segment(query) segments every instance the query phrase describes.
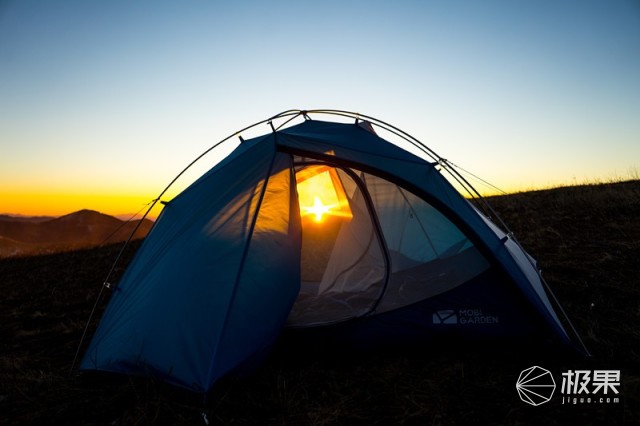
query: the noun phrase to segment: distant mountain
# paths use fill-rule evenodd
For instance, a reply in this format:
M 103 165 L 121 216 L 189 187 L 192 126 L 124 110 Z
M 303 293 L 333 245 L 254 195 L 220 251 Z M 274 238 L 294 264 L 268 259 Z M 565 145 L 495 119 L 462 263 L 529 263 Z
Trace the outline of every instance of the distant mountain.
M 42 222 L 53 219 L 56 217 L 48 216 L 32 216 L 18 215 L 0 214 L 0 222 L 5 221 L 17 221 L 37 223 Z
M 0 257 L 47 253 L 89 247 L 124 241 L 128 238 L 140 221 L 138 220 L 127 222 L 114 217 L 90 210 L 82 210 L 58 218 L 38 217 L 32 218 L 21 216 L 0 215 Z M 147 234 L 153 223 L 145 218 L 133 238 L 143 238 Z

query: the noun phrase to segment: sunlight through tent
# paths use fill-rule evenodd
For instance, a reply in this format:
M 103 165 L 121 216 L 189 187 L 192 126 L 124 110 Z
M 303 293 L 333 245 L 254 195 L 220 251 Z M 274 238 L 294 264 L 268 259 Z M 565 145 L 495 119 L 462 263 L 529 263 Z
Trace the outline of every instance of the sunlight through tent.
M 296 173 L 296 177 L 298 196 L 301 216 L 313 215 L 316 222 L 323 222 L 326 216 L 336 216 L 348 219 L 352 219 L 352 213 L 343 186 L 337 173 L 334 168 L 322 165 L 305 167 Z

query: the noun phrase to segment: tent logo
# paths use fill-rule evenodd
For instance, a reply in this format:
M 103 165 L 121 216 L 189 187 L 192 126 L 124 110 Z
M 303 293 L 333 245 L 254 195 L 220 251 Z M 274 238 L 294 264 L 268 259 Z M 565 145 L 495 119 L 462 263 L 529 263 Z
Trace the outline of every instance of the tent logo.
M 556 385 L 551 372 L 538 366 L 533 366 L 522 371 L 519 376 L 516 384 L 516 388 L 520 398 L 524 402 L 534 406 L 537 406 L 547 402 L 552 398 Z
M 432 324 L 437 325 L 488 325 L 494 325 L 499 323 L 499 317 L 495 315 L 486 315 L 480 307 L 453 310 L 455 309 L 444 309 L 433 312 L 432 317 Z
M 455 310 L 440 310 L 433 313 L 432 320 L 433 324 L 458 324 L 458 318 Z

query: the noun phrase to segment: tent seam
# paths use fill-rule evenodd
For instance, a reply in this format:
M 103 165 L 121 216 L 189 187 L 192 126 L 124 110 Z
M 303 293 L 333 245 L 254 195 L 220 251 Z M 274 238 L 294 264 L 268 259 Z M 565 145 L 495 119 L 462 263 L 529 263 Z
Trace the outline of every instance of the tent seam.
M 267 172 L 257 205 L 252 219 L 250 228 L 246 240 L 232 292 L 231 297 L 226 310 L 224 320 L 222 324 L 221 331 L 216 340 L 215 348 L 211 358 L 210 365 L 207 374 L 207 387 L 209 386 L 216 359 L 219 352 L 220 343 L 230 316 L 231 308 L 235 299 L 247 256 L 248 256 L 250 246 L 253 234 L 259 213 L 266 191 L 277 153 L 274 140 L 273 144 L 274 146 L 273 153 Z

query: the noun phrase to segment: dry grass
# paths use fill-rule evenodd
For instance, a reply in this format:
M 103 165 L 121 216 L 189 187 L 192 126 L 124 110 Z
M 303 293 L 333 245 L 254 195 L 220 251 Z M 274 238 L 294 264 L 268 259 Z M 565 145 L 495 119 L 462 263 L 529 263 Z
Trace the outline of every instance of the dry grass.
M 492 198 L 491 202 L 526 248 L 540 261 L 542 270 L 595 357 L 591 360 L 559 357 L 553 354 L 483 351 L 472 348 L 410 350 L 406 348 L 365 353 L 345 353 L 336 349 L 320 351 L 306 350 L 293 339 L 282 339 L 264 366 L 248 378 L 224 380 L 205 398 L 147 379 L 112 376 L 76 376 L 68 373 L 81 333 L 101 283 L 119 247 L 110 247 L 68 253 L 0 261 L 0 424 L 85 424 L 108 425 L 175 424 L 203 424 L 202 413 L 214 424 L 388 425 L 523 424 L 631 424 L 640 422 L 640 267 L 640 181 L 562 188 Z M 621 404 L 585 406 L 562 405 L 558 398 L 538 408 L 520 402 L 513 386 L 520 371 L 532 365 L 541 365 L 557 374 L 568 369 L 620 369 L 622 373 Z

